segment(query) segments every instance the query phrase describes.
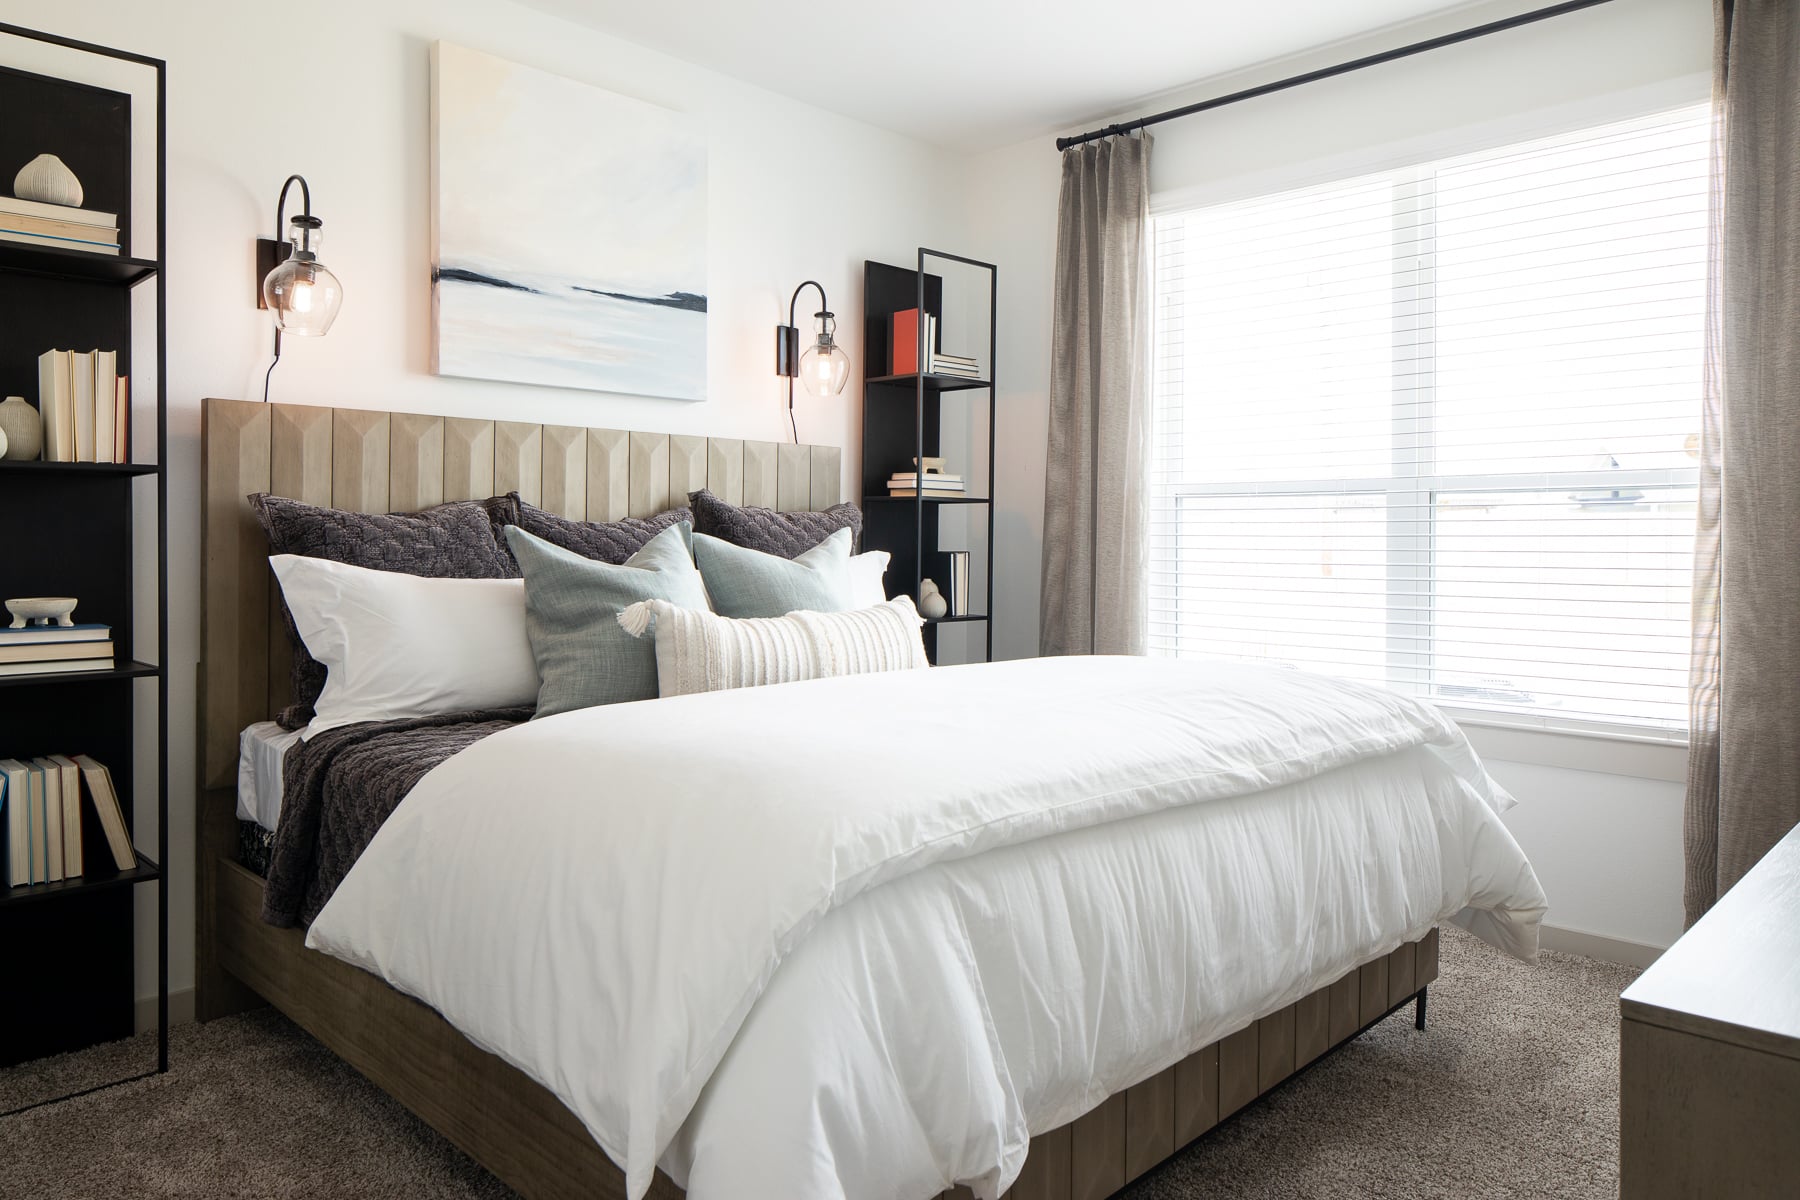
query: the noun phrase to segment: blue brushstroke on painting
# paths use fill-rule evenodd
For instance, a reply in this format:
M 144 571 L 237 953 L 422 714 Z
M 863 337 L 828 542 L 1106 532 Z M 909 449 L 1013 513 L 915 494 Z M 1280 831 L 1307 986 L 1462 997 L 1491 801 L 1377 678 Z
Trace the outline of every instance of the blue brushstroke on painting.
M 440 373 L 611 391 L 627 394 L 699 400 L 705 395 L 706 296 L 679 289 L 644 296 L 589 280 L 579 281 L 513 273 L 487 265 L 442 265 L 434 272 Z

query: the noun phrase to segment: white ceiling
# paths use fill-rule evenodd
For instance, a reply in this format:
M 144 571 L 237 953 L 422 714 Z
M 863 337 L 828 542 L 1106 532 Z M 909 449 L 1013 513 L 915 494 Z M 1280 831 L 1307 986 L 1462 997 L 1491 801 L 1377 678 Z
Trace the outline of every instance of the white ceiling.
M 1177 87 L 1459 6 L 1464 0 L 1076 0 L 720 0 L 525 0 L 538 8 L 842 114 L 937 144 L 981 149 L 1068 127 Z

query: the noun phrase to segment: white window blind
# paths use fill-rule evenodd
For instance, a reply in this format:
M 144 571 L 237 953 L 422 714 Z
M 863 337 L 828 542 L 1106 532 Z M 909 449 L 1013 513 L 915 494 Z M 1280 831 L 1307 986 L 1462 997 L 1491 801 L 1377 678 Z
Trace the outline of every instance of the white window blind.
M 1259 659 L 1376 682 L 1441 703 L 1531 724 L 1621 725 L 1654 736 L 1684 729 L 1707 249 L 1708 109 L 1699 107 L 1155 220 L 1152 642 L 1159 653 Z

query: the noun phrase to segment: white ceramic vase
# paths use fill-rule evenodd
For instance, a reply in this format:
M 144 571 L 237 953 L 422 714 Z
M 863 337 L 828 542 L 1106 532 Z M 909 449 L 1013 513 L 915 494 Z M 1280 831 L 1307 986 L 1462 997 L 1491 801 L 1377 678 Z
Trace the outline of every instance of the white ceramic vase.
M 14 178 L 14 195 L 20 199 L 62 206 L 79 207 L 84 197 L 82 185 L 73 172 L 56 155 L 40 154 L 24 166 Z
M 948 611 L 947 601 L 933 580 L 928 578 L 921 582 L 918 609 L 920 615 L 928 619 L 936 619 L 944 617 Z
M 29 461 L 38 459 L 42 446 L 42 424 L 38 410 L 19 396 L 13 396 L 0 403 L 0 434 L 4 437 L 0 458 L 12 461 Z

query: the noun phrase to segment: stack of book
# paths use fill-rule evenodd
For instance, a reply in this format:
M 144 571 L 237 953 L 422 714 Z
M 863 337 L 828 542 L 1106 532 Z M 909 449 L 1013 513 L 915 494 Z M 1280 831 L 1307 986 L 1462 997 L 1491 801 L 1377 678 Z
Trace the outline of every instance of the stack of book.
M 897 312 L 893 315 L 890 344 L 890 374 L 905 375 L 916 373 L 919 354 L 919 310 L 914 308 Z M 976 360 L 971 357 L 946 354 L 936 349 L 939 335 L 937 317 L 928 313 L 924 317 L 926 327 L 924 341 L 924 374 L 953 375 L 961 378 L 980 379 Z
M 55 462 L 125 463 L 129 461 L 129 380 L 117 373 L 117 351 L 82 352 L 50 350 L 39 356 L 39 410 L 43 425 L 43 460 Z
M 910 497 L 921 495 L 926 497 L 959 498 L 966 494 L 966 482 L 961 475 L 944 474 L 938 471 L 926 471 L 922 477 L 924 490 L 920 492 L 921 476 L 916 472 L 897 472 L 891 475 L 887 485 L 891 497 Z
M 116 790 L 107 767 L 86 755 L 51 755 L 30 760 L 0 759 L 0 834 L 5 840 L 6 887 L 19 887 L 81 877 L 85 872 L 83 845 L 81 793 L 84 779 L 116 869 L 129 871 L 137 862 Z
M 0 629 L 0 676 L 12 676 L 112 669 L 114 649 L 109 626 L 96 624 L 61 626 L 52 624 Z
M 94 253 L 118 255 L 120 248 L 116 214 L 0 196 L 0 240 Z
M 928 354 L 930 374 L 955 376 L 961 378 L 980 379 L 979 370 L 975 359 L 971 357 L 953 355 L 933 351 Z

